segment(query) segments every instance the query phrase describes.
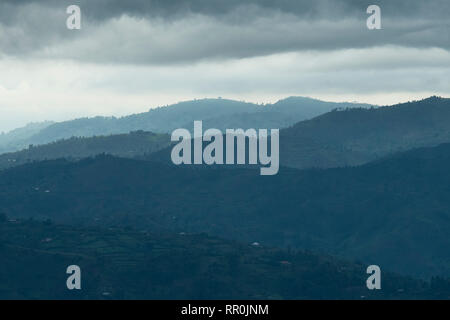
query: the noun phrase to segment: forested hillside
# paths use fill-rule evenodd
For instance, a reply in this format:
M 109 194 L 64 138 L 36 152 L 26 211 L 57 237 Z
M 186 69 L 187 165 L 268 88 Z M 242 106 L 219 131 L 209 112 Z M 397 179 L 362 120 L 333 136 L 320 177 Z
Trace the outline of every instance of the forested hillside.
M 358 165 L 381 158 L 387 155 L 415 148 L 430 146 L 435 146 L 442 143 L 450 142 L 450 99 L 432 97 L 424 100 L 371 109 L 352 109 L 331 112 L 307 121 L 300 122 L 290 128 L 280 131 L 280 161 L 283 165 L 299 168 L 309 168 L 313 167 L 326 168 Z
M 389 270 L 425 277 L 450 274 L 449 234 L 450 230 L 450 205 L 449 182 L 450 144 L 433 148 L 419 149 L 391 158 L 354 168 L 300 171 L 281 167 L 277 176 L 260 176 L 258 171 L 250 169 L 208 168 L 193 166 L 176 167 L 160 163 L 122 159 L 104 156 L 73 163 L 62 160 L 37 163 L 11 169 L 0 173 L 0 199 L 4 211 L 12 217 L 32 217 L 82 225 L 132 226 L 153 231 L 201 232 L 246 242 L 256 241 L 275 246 L 306 248 L 382 265 Z
M 326 102 L 309 98 L 297 97 L 292 97 L 273 104 L 262 105 L 225 99 L 205 99 L 182 102 L 172 105 L 151 109 L 147 112 L 121 117 L 102 117 L 84 118 L 54 123 L 45 123 L 33 125 L 15 130 L 0 137 L 0 152 L 9 152 L 16 151 L 26 148 L 30 145 L 40 145 L 74 137 L 83 137 L 102 136 L 116 134 L 123 134 L 140 130 L 167 134 L 178 128 L 191 128 L 194 120 L 203 120 L 207 126 L 215 127 L 220 129 L 231 128 L 284 128 L 303 120 L 309 119 L 337 108 L 368 107 L 367 104 Z
M 200 234 L 159 235 L 115 228 L 106 229 L 94 228 L 80 228 L 54 225 L 50 222 L 10 221 L 0 216 L 0 255 L 2 263 L 0 270 L 0 299 L 323 299 L 351 299 L 396 298 L 415 299 L 448 298 L 449 283 L 435 278 L 431 284 L 388 273 L 383 273 L 383 291 L 369 291 L 365 285 L 367 274 L 364 265 L 344 262 L 325 256 L 319 256 L 303 251 L 286 251 L 226 241 Z M 66 268 L 73 263 L 81 267 L 82 290 L 69 291 L 66 287 Z
M 333 111 L 313 119 L 300 122 L 289 128 L 280 130 L 280 164 L 296 168 L 328 168 L 360 165 L 399 152 L 415 148 L 433 146 L 450 141 L 450 99 L 433 97 L 425 100 L 381 108 L 357 108 Z M 36 160 L 64 158 L 75 159 L 104 153 L 129 158 L 147 159 L 171 163 L 170 135 L 157 135 L 141 132 L 133 132 L 125 134 L 87 138 L 71 138 L 46 145 L 29 147 L 23 151 L 0 155 L 0 169 Z M 248 113 L 225 115 L 221 117 L 208 119 L 203 122 L 203 129 L 218 128 L 225 132 L 226 128 L 247 128 L 256 123 L 260 126 L 255 128 L 282 128 L 290 125 L 293 118 L 286 113 L 283 117 L 273 116 L 273 112 Z M 286 111 L 294 109 L 300 98 L 291 98 L 279 102 L 272 107 L 273 109 L 282 108 Z M 312 110 L 316 104 L 325 108 L 328 104 L 318 101 L 308 103 Z M 193 131 L 193 121 L 181 127 Z
M 74 137 L 39 146 L 35 146 L 31 145 L 26 149 L 12 153 L 0 154 L 0 169 L 3 169 L 30 162 L 63 158 L 73 160 L 77 160 L 102 154 L 107 154 L 122 157 L 132 158 L 145 156 L 162 149 L 166 147 L 170 144 L 170 136 L 166 134 L 156 134 L 148 132 L 136 131 L 128 134 L 124 134 L 105 136 L 99 136 L 87 138 Z

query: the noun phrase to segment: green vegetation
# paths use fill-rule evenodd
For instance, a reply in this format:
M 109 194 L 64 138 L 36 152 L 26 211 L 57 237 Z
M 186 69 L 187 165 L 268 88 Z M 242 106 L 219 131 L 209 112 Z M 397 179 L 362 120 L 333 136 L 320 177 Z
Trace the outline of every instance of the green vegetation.
M 65 158 L 72 160 L 77 160 L 101 154 L 108 154 L 123 157 L 133 158 L 145 156 L 166 147 L 170 144 L 170 136 L 165 134 L 156 134 L 148 132 L 136 131 L 128 134 L 124 134 L 107 136 L 99 136 L 88 138 L 79 138 L 73 137 L 69 139 L 63 140 L 40 146 L 34 146 L 30 145 L 27 149 L 12 153 L 8 153 L 0 155 L 0 169 L 3 169 L 22 164 L 36 161 Z
M 49 222 L 19 221 L 0 221 L 0 299 L 323 299 L 343 299 L 448 298 L 449 283 L 436 280 L 431 284 L 383 272 L 383 291 L 369 291 L 365 286 L 366 275 L 365 267 L 359 264 L 345 263 L 326 256 L 319 256 L 303 251 L 289 251 L 239 244 L 199 234 L 159 235 L 120 229 L 81 228 L 55 225 Z M 81 266 L 82 290 L 69 291 L 65 285 L 68 276 L 65 272 L 67 266 L 74 264 Z
M 364 108 L 330 112 L 307 121 L 300 122 L 290 128 L 280 131 L 280 161 L 282 165 L 298 168 L 324 168 L 360 165 L 386 156 L 394 153 L 422 147 L 435 146 L 442 143 L 450 142 L 450 99 L 432 97 L 427 99 L 392 106 L 368 109 Z
M 450 298 L 450 287 L 447 279 L 450 274 L 450 144 L 437 144 L 450 141 L 450 99 L 433 97 L 422 101 L 374 109 L 352 109 L 331 112 L 280 131 L 280 159 L 283 166 L 278 175 L 267 177 L 250 167 L 224 166 L 173 166 L 170 162 L 169 135 L 139 131 L 117 135 L 67 139 L 0 156 L 0 183 L 0 244 L 0 298 L 298 298 L 419 298 Z M 118 123 L 135 128 L 148 123 L 147 130 L 159 120 L 163 123 L 190 128 L 193 119 L 205 113 L 212 100 L 200 100 L 119 119 L 84 119 L 49 126 L 39 131 L 40 138 L 90 134 L 125 130 Z M 294 109 L 301 98 L 291 98 L 271 106 L 246 106 L 259 112 L 233 113 L 243 105 L 226 99 L 219 104 L 228 110 L 205 121 L 207 126 L 259 124 L 288 123 L 287 115 L 275 108 Z M 380 296 L 368 295 L 364 286 L 366 275 L 362 264 L 338 262 L 328 254 L 347 260 L 380 265 L 383 271 L 383 289 Z M 71 292 L 65 288 L 65 266 L 79 263 L 86 272 L 87 285 L 81 293 Z M 391 275 L 388 271 L 432 281 L 428 283 Z M 242 245 L 258 242 L 263 246 Z M 305 253 L 305 248 L 317 254 Z
M 102 118 L 82 119 L 50 125 L 26 141 L 32 145 L 26 149 L 18 152 L 0 155 L 0 169 L 6 168 L 32 161 L 61 158 L 78 159 L 105 153 L 121 157 L 147 159 L 166 162 L 170 162 L 169 134 L 157 135 L 140 131 L 113 135 L 118 132 L 128 132 L 134 128 L 142 128 L 156 132 L 171 132 L 174 128 L 184 127 L 191 131 L 194 120 L 205 119 L 203 123 L 204 128 L 216 128 L 224 131 L 228 128 L 287 128 L 280 131 L 280 160 L 282 165 L 301 169 L 308 168 L 326 168 L 352 166 L 364 164 L 398 152 L 420 147 L 433 146 L 450 141 L 450 99 L 432 97 L 428 99 L 393 106 L 369 109 L 365 106 L 358 108 L 350 104 L 331 104 L 321 101 L 303 98 L 289 98 L 272 105 L 260 106 L 227 100 L 198 100 L 152 110 L 147 113 L 121 118 Z M 323 113 L 324 114 L 313 119 L 293 124 L 300 119 L 308 118 Z M 90 138 L 72 138 L 91 135 L 102 134 L 102 136 Z M 44 145 L 39 145 L 46 142 L 65 138 L 56 142 Z M 332 107 L 341 109 L 325 113 Z M 111 122 L 118 122 L 109 128 Z
M 0 152 L 11 152 L 23 149 L 31 145 L 41 145 L 64 139 L 68 139 L 72 137 L 82 137 L 103 136 L 128 133 L 132 131 L 140 130 L 158 133 L 171 133 L 174 129 L 182 127 L 190 128 L 194 120 L 204 120 L 206 125 L 211 125 L 220 129 L 231 128 L 277 128 L 286 127 L 300 121 L 311 118 L 340 107 L 368 107 L 363 104 L 325 102 L 313 99 L 292 97 L 271 105 L 261 105 L 224 99 L 206 99 L 182 102 L 169 106 L 152 109 L 147 112 L 118 118 L 112 117 L 105 117 L 83 118 L 51 124 L 47 123 L 32 125 L 11 132 L 0 137 Z
M 47 121 L 48 122 L 35 123 L 31 123 L 21 128 L 15 129 L 7 133 L 0 133 L 0 153 L 2 153 L 14 150 L 19 150 L 28 146 L 26 141 L 34 135 L 38 133 L 45 128 L 53 124 L 53 122 Z
M 164 164 L 102 156 L 77 162 L 68 162 L 63 160 L 42 162 L 14 168 L 0 173 L 0 202 L 5 213 L 12 217 L 50 218 L 56 222 L 84 225 L 130 226 L 154 232 L 200 232 L 245 242 L 255 241 L 274 246 L 311 249 L 379 265 L 388 270 L 428 278 L 435 275 L 446 276 L 450 274 L 450 195 L 449 182 L 450 144 L 434 148 L 414 150 L 398 156 L 355 168 L 299 171 L 295 169 L 281 168 L 277 176 L 268 177 L 260 176 L 256 170 L 219 167 L 186 166 L 176 167 Z

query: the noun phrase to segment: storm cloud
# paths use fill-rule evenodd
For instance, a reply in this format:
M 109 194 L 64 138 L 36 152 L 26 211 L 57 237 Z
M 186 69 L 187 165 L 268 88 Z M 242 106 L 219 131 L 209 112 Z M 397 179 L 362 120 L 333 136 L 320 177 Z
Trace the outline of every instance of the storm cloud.
M 375 104 L 390 104 L 435 95 L 450 96 L 450 0 L 360 0 L 121 0 L 0 0 L 0 132 L 9 130 L 31 121 L 66 120 L 82 116 L 113 115 L 117 116 L 146 111 L 150 108 L 190 99 L 219 96 L 255 102 L 272 102 L 295 94 L 336 101 L 357 101 Z M 382 30 L 368 30 L 366 8 L 373 4 L 381 6 Z M 81 30 L 68 30 L 66 8 L 73 4 L 79 5 L 82 13 Z
M 27 57 L 46 59 L 69 59 L 97 63 L 164 64 L 190 63 L 205 60 L 245 58 L 297 51 L 316 50 L 322 51 L 355 48 L 368 48 L 386 45 L 420 48 L 435 47 L 450 50 L 450 2 L 445 0 L 425 1 L 416 0 L 377 1 L 382 10 L 382 30 L 371 31 L 366 28 L 366 9 L 373 1 L 340 0 L 306 0 L 300 1 L 270 0 L 194 0 L 188 1 L 166 0 L 150 1 L 138 0 L 130 1 L 108 0 L 87 1 L 27 0 L 5 0 L 0 6 L 0 55 L 9 56 Z M 65 10 L 69 4 L 78 4 L 82 11 L 82 30 L 67 30 L 65 23 L 68 16 Z

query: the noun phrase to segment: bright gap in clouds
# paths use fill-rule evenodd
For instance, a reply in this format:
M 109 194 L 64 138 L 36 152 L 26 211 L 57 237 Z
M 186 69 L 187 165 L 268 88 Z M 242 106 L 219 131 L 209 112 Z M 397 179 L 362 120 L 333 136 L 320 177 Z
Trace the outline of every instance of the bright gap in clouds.
M 268 56 L 220 61 L 205 61 L 192 64 L 167 65 L 162 66 L 95 64 L 59 60 L 5 59 L 0 60 L 0 132 L 19 127 L 31 122 L 48 120 L 59 121 L 88 116 L 120 116 L 146 111 L 150 108 L 192 99 L 220 97 L 259 103 L 270 103 L 289 96 L 307 96 L 330 101 L 355 101 L 381 105 L 386 105 L 435 95 L 450 96 L 450 52 L 438 48 L 420 49 L 386 46 L 367 49 L 347 49 L 332 51 L 308 51 L 277 54 Z

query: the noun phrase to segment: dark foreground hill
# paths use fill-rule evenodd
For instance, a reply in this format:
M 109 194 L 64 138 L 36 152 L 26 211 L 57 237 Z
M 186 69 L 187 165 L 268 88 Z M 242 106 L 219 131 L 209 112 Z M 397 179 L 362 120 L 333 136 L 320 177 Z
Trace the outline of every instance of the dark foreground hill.
M 0 202 L 5 213 L 12 217 L 50 218 L 57 222 L 82 225 L 132 226 L 144 231 L 203 232 L 248 243 L 255 241 L 275 246 L 304 248 L 321 251 L 378 265 L 400 273 L 424 277 L 450 275 L 450 169 L 450 144 L 433 148 L 419 149 L 360 167 L 350 168 L 299 171 L 295 169 L 281 168 L 277 176 L 259 176 L 259 170 L 193 167 L 177 167 L 156 163 L 103 156 L 78 162 L 50 161 L 13 168 L 0 173 Z
M 0 222 L 0 299 L 366 299 L 377 298 L 388 299 L 449 298 L 450 284 L 442 279 L 434 279 L 432 284 L 382 272 L 382 291 L 369 291 L 364 284 L 368 276 L 363 265 L 342 262 L 327 256 L 319 256 L 301 251 L 288 251 L 240 244 L 202 235 L 159 235 L 120 229 L 81 228 L 53 225 L 47 222 L 20 221 L 8 221 L 3 218 Z M 81 269 L 81 290 L 69 291 L 66 287 L 66 270 L 69 265 L 78 265 Z

